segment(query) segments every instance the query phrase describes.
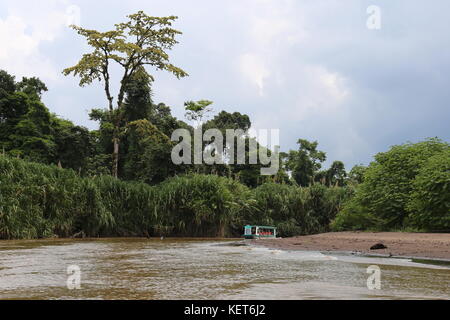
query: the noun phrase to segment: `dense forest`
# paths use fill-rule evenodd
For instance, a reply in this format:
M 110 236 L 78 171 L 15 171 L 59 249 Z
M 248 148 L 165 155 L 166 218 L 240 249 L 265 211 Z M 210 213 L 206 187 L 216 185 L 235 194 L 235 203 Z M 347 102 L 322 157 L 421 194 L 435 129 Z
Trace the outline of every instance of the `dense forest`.
M 92 110 L 91 117 L 100 121 L 99 129 L 94 132 L 51 114 L 41 100 L 41 94 L 46 91 L 46 85 L 36 78 L 25 78 L 19 82 L 5 71 L 0 71 L 0 112 L 1 116 L 0 197 L 0 238 L 68 237 L 77 234 L 89 236 L 154 236 L 165 235 L 188 236 L 238 236 L 242 231 L 242 226 L 248 223 L 277 225 L 284 236 L 329 231 L 329 225 L 360 179 L 360 166 L 347 175 L 342 162 L 335 162 L 329 170 L 320 170 L 327 154 L 317 150 L 318 144 L 300 139 L 298 150 L 279 155 L 283 165 L 277 176 L 260 176 L 261 165 L 174 165 L 171 160 L 171 151 L 174 145 L 168 136 L 179 127 L 194 130 L 189 124 L 173 117 L 169 106 L 152 103 L 150 82 L 139 80 L 130 87 L 126 94 L 125 116 L 128 120 L 121 141 L 121 159 L 118 178 L 111 177 L 112 134 L 106 111 Z M 233 114 L 223 111 L 204 123 L 204 130 L 211 128 L 248 130 L 251 126 L 250 118 L 237 112 Z
M 186 120 L 174 118 L 169 106 L 152 100 L 152 85 L 155 80 L 147 71 L 145 65 L 168 71 L 178 78 L 188 76 L 183 70 L 170 64 L 166 51 L 176 44 L 175 36 L 181 33 L 170 27 L 175 17 L 158 18 L 150 17 L 141 12 L 130 16 L 130 22 L 116 25 L 115 31 L 103 32 L 73 27 L 94 50 L 84 56 L 76 66 L 63 70 L 66 75 L 73 74 L 80 77 L 80 85 L 85 86 L 98 79 L 105 84 L 107 108 L 90 110 L 90 118 L 98 122 L 98 130 L 89 130 L 51 113 L 41 100 L 48 88 L 39 78 L 24 78 L 19 81 L 6 71 L 0 70 L 0 239 L 87 236 L 180 236 L 211 237 L 240 236 L 244 224 L 277 225 L 282 237 L 338 230 L 389 230 L 450 231 L 450 144 L 437 138 L 393 147 L 386 152 L 378 154 L 369 166 L 358 165 L 347 172 L 342 161 L 334 161 L 329 168 L 323 168 L 328 155 L 320 149 L 318 142 L 298 139 L 298 149 L 280 153 L 280 169 L 275 177 L 260 175 L 261 165 L 216 164 L 212 165 L 175 165 L 170 158 L 174 144 L 170 137 L 175 129 L 183 128 L 192 132 L 200 122 L 204 131 L 214 127 L 224 133 L 228 129 L 240 129 L 246 133 L 252 126 L 250 116 L 237 112 L 213 112 L 211 100 L 186 101 Z M 109 67 L 111 59 L 125 69 L 115 106 L 109 86 L 110 80 Z M 247 158 L 251 150 L 248 144 L 250 138 L 244 135 L 235 139 L 245 139 Z M 224 154 L 230 154 L 229 145 L 224 145 Z M 160 29 L 143 28 L 147 24 Z M 131 37 L 136 42 L 126 42 Z
M 356 166 L 347 173 L 342 162 L 336 161 L 326 170 L 322 169 L 327 153 L 318 150 L 318 143 L 300 139 L 298 149 L 280 154 L 282 166 L 277 176 L 265 177 L 260 175 L 260 165 L 173 165 L 169 157 L 173 144 L 169 138 L 171 130 L 181 127 L 193 130 L 189 124 L 173 117 L 168 105 L 152 103 L 150 82 L 136 82 L 127 93 L 127 130 L 122 139 L 120 175 L 118 179 L 111 176 L 111 132 L 102 110 L 95 110 L 90 114 L 100 122 L 99 130 L 91 131 L 51 114 L 41 100 L 41 96 L 46 90 L 46 85 L 36 78 L 25 78 L 18 82 L 5 71 L 0 71 L 0 82 L 0 239 L 85 236 L 239 236 L 245 224 L 277 225 L 282 236 L 289 236 L 324 232 L 332 230 L 411 230 L 444 231 L 450 229 L 450 145 L 437 139 L 430 139 L 419 143 L 396 146 L 387 152 L 378 154 L 370 167 Z M 223 111 L 205 123 L 205 127 L 230 128 L 249 128 L 251 124 L 249 117 L 238 113 L 231 114 Z

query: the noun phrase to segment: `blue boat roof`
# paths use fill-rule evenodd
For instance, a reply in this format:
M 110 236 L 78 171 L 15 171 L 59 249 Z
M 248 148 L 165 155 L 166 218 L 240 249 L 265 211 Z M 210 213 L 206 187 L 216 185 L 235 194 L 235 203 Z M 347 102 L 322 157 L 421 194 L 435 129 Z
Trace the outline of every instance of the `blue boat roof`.
M 244 226 L 247 228 L 250 227 L 255 227 L 267 229 L 277 229 L 277 227 L 269 226 L 265 226 L 249 225 Z

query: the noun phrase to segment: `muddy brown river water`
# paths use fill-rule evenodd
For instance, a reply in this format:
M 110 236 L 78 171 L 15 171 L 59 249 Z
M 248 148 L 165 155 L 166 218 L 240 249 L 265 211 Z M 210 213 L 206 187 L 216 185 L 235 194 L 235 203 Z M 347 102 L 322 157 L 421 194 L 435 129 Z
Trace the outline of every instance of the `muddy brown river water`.
M 351 255 L 314 252 L 283 251 L 243 245 L 243 241 L 179 239 L 101 239 L 93 240 L 4 241 L 0 242 L 0 299 L 136 299 L 175 300 L 186 299 L 207 300 L 236 299 L 270 299 L 450 299 L 450 265 L 437 265 L 403 259 L 356 257 Z M 377 265 L 381 271 L 381 290 L 369 290 L 367 284 L 368 277 L 367 267 Z M 69 266 L 77 266 L 80 271 L 80 289 L 70 290 L 67 285 Z

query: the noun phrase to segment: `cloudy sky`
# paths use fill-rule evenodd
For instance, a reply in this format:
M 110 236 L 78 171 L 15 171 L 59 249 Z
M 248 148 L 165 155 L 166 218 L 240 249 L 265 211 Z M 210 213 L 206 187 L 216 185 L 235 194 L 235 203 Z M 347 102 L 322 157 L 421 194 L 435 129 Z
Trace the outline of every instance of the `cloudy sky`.
M 64 0 L 1 0 L 0 5 L 0 67 L 17 76 L 37 76 L 46 82 L 50 90 L 43 99 L 52 112 L 90 128 L 96 128 L 96 124 L 88 120 L 87 109 L 105 106 L 104 93 L 99 85 L 79 89 L 77 79 L 63 77 L 61 70 L 76 63 L 89 49 L 77 34 L 66 25 L 77 22 L 88 29 L 109 30 L 114 24 L 125 20 L 125 16 L 141 9 L 153 16 L 179 15 L 175 28 L 184 32 L 171 56 L 173 62 L 188 72 L 191 77 L 179 80 L 168 74 L 155 73 L 154 100 L 170 105 L 175 115 L 183 118 L 183 101 L 206 99 L 214 101 L 216 110 L 237 111 L 251 115 L 254 128 L 280 129 L 282 150 L 296 148 L 296 141 L 300 138 L 320 141 L 320 149 L 327 152 L 329 160 L 343 160 L 348 168 L 359 163 L 368 164 L 377 152 L 384 151 L 393 145 L 437 136 L 450 142 L 450 18 L 450 2 L 443 0 L 428 1 L 372 0 L 233 0 L 227 1 L 193 0 L 76 1 Z M 367 20 L 372 16 L 366 12 L 370 5 L 377 5 L 381 10 L 381 30 L 367 28 Z

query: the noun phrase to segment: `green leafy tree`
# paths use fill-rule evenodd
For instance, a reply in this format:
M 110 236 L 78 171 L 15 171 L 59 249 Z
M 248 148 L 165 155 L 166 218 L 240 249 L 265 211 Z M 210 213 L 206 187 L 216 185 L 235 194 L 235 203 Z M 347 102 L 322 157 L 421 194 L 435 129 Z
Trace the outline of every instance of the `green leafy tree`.
M 250 178 L 252 177 L 256 178 L 255 174 L 259 176 L 260 174 L 255 172 L 260 169 L 260 166 L 247 165 L 243 164 L 238 164 L 238 157 L 237 152 L 239 143 L 244 142 L 245 146 L 246 157 L 248 158 L 249 146 L 248 141 L 243 141 L 248 137 L 247 132 L 251 126 L 251 122 L 248 116 L 238 112 L 232 113 L 222 111 L 212 119 L 203 124 L 203 130 L 216 129 L 220 131 L 224 138 L 223 152 L 225 164 L 218 164 L 211 166 L 207 166 L 203 172 L 208 173 L 214 172 L 216 174 L 223 176 L 231 176 L 238 177 L 243 181 L 248 181 L 253 180 L 256 184 L 257 179 Z M 227 144 L 226 138 L 227 134 L 227 130 L 240 130 L 241 132 L 236 135 L 234 139 L 234 147 L 231 151 L 232 146 Z M 234 155 L 232 159 L 232 154 Z M 248 172 L 243 172 L 245 170 Z
M 124 159 L 124 177 L 129 180 L 141 181 L 150 184 L 160 183 L 167 178 L 174 175 L 175 169 L 171 159 L 171 151 L 173 146 L 169 138 L 165 135 L 147 120 L 138 120 L 128 124 L 127 129 L 126 140 L 128 147 L 128 151 Z
M 346 172 L 344 163 L 340 161 L 334 161 L 330 168 L 326 172 L 326 180 L 328 185 L 331 186 L 341 186 L 341 187 L 345 185 L 345 181 L 347 177 L 347 173 Z
M 362 165 L 355 165 L 351 170 L 348 177 L 350 182 L 354 184 L 360 184 L 364 182 L 364 176 L 367 169 L 367 167 Z
M 13 148 L 12 143 L 10 137 L 14 132 L 14 130 L 17 125 L 29 111 L 29 98 L 25 94 L 21 93 L 5 93 L 2 97 L 0 93 L 0 138 L 1 148 L 7 151 Z
M 0 70 L 0 97 L 1 97 L 8 93 L 14 93 L 16 90 L 16 86 L 15 77 L 11 75 L 7 72 L 4 70 Z
M 286 156 L 287 160 L 285 165 L 288 171 L 290 171 L 294 180 L 301 186 L 308 186 L 314 182 L 316 173 L 321 169 L 322 163 L 326 161 L 326 153 L 321 151 L 317 150 L 318 142 L 311 142 L 302 138 L 298 141 L 299 147 L 299 151 L 291 150 Z
M 219 129 L 225 136 L 226 130 L 230 129 L 235 130 L 241 130 L 246 133 L 251 127 L 251 122 L 249 116 L 238 112 L 231 113 L 224 111 L 222 111 L 212 119 L 203 126 L 207 129 Z
M 63 71 L 65 75 L 73 74 L 80 77 L 80 86 L 88 85 L 97 80 L 103 82 L 106 98 L 108 102 L 110 116 L 113 128 L 113 149 L 112 156 L 113 160 L 112 171 L 113 176 L 118 177 L 120 140 L 123 133 L 123 120 L 125 108 L 125 94 L 128 86 L 137 72 L 143 72 L 143 68 L 149 66 L 159 70 L 165 70 L 180 78 L 187 76 L 186 72 L 170 63 L 168 51 L 179 42 L 175 39 L 181 32 L 172 28 L 172 23 L 178 18 L 174 16 L 164 17 L 152 17 L 139 10 L 139 12 L 128 16 L 129 20 L 124 23 L 117 23 L 113 31 L 102 32 L 82 28 L 77 26 L 72 26 L 81 36 L 85 37 L 88 44 L 92 47 L 93 51 L 84 55 L 78 64 Z M 111 63 L 117 63 L 123 72 L 119 85 L 116 104 L 114 107 L 114 97 L 111 90 Z
M 70 168 L 81 174 L 86 175 L 89 158 L 95 155 L 95 139 L 89 131 L 88 129 L 80 126 L 76 126 L 70 121 L 60 119 L 53 115 L 52 124 L 52 132 L 56 146 L 55 162 L 59 164 L 64 168 Z
M 450 147 L 448 149 L 433 156 L 427 160 L 425 165 L 420 170 L 413 183 L 413 191 L 407 207 L 410 212 L 409 220 L 412 225 L 424 229 L 434 231 L 450 231 Z
M 29 78 L 24 77 L 22 81 L 16 84 L 17 90 L 25 93 L 29 96 L 30 96 L 34 97 L 40 100 L 43 92 L 47 92 L 49 90 L 46 86 L 40 79 L 35 77 Z
M 419 191 L 415 191 L 415 184 L 416 178 L 421 172 L 423 177 L 432 177 L 422 172 L 427 165 L 429 159 L 442 153 L 450 148 L 449 144 L 436 138 L 413 144 L 409 143 L 393 147 L 387 152 L 376 154 L 375 159 L 365 171 L 363 183 L 358 186 L 355 196 L 338 216 L 335 222 L 335 228 L 339 229 L 351 227 L 351 220 L 362 228 L 368 228 L 382 230 L 393 230 L 408 227 L 408 218 L 411 212 L 410 198 L 416 193 L 425 195 Z M 425 188 L 426 182 L 421 178 L 418 185 Z M 435 192 L 446 192 L 437 188 Z M 416 202 L 415 208 L 418 208 L 420 202 Z M 439 175 L 439 171 L 434 174 Z M 440 207 L 437 202 L 436 207 Z
M 152 80 L 142 67 L 132 77 L 130 81 L 127 85 L 125 90 L 126 96 L 125 100 L 124 113 L 123 121 L 126 122 L 122 125 L 125 125 L 130 122 L 145 119 L 149 119 L 152 113 L 153 106 L 152 97 L 151 82 Z
M 9 137 L 10 147 L 9 153 L 14 156 L 18 156 L 26 159 L 32 161 L 40 162 L 50 164 L 54 158 L 56 153 L 56 145 L 53 134 L 52 136 L 51 119 L 51 115 L 47 108 L 41 103 L 37 101 L 29 101 L 28 111 L 12 129 L 12 133 Z
M 158 128 L 162 132 L 169 137 L 172 135 L 173 131 L 180 128 L 185 129 L 192 131 L 193 128 L 183 121 L 179 120 L 171 114 L 171 108 L 163 103 L 153 105 L 148 120 Z
M 213 102 L 208 100 L 201 100 L 196 102 L 192 101 L 185 102 L 186 116 L 186 118 L 190 121 L 194 121 L 198 124 L 196 125 L 199 126 L 207 116 L 209 112 L 210 114 L 213 110 L 213 109 L 209 107 L 213 104 Z

